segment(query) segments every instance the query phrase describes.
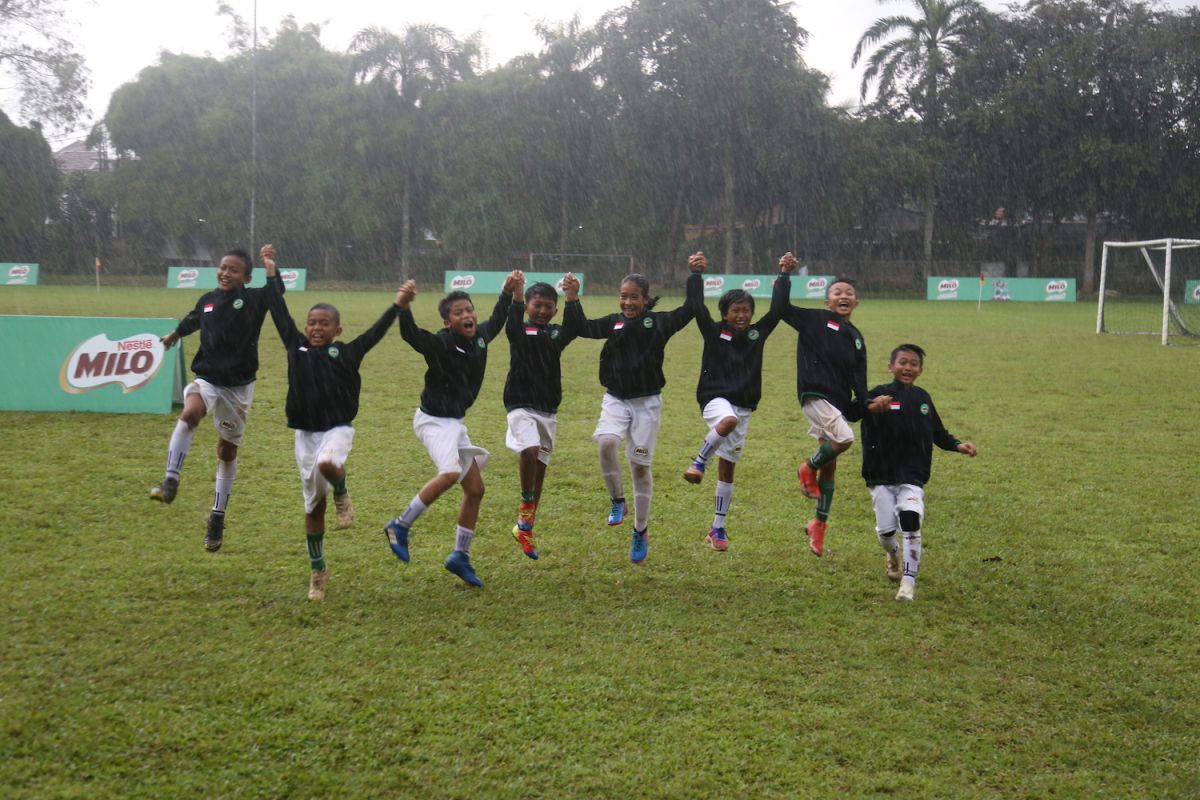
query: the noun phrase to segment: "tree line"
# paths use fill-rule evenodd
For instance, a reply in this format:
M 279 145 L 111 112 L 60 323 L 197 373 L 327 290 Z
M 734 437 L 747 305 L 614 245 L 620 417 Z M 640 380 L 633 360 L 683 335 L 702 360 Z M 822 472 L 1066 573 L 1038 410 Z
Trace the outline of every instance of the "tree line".
M 286 243 L 287 262 L 309 267 L 313 277 L 377 281 L 440 276 L 442 269 L 526 266 L 530 253 L 626 253 L 640 270 L 663 277 L 699 248 L 721 272 L 765 272 L 784 250 L 798 251 L 816 272 L 894 270 L 896 285 L 912 289 L 948 261 L 965 270 L 992 261 L 1036 275 L 1068 272 L 1091 290 L 1098 237 L 1196 235 L 1200 210 L 1200 13 L 1122 0 L 1037 0 L 993 14 L 973 0 L 906 0 L 865 30 L 851 59 L 865 66 L 860 107 L 851 110 L 828 104 L 829 79 L 803 61 L 807 31 L 779 0 L 634 0 L 585 27 L 577 20 L 537 26 L 541 47 L 496 69 L 482 70 L 481 43 L 431 24 L 361 30 L 344 53 L 323 46 L 319 28 L 286 18 L 251 50 L 247 25 L 229 11 L 232 54 L 224 59 L 168 54 L 118 90 L 92 136 L 112 168 L 95 175 L 60 177 L 39 131 L 0 119 L 0 177 L 14 189 L 0 192 L 0 260 L 37 259 L 53 271 L 87 270 L 96 254 L 125 270 L 161 273 L 166 247 L 249 245 L 248 207 L 255 194 L 255 239 Z

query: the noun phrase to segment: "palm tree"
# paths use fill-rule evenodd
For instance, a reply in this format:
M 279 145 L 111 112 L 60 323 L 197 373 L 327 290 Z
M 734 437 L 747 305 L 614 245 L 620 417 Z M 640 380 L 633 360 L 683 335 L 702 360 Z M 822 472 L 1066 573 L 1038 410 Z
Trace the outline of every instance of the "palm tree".
M 379 27 L 362 29 L 350 43 L 354 78 L 379 90 L 386 104 L 394 110 L 402 144 L 395 156 L 402 160 L 402 175 L 400 191 L 401 231 L 401 276 L 410 276 L 412 194 L 417 166 L 425 162 L 422 153 L 427 144 L 423 112 L 434 94 L 447 90 L 452 83 L 474 76 L 481 56 L 477 38 L 460 41 L 446 28 L 423 23 L 406 25 L 400 35 Z
M 985 11 L 979 0 L 909 0 L 919 13 L 914 16 L 895 15 L 878 18 L 860 38 L 852 58 L 852 66 L 856 66 L 866 50 L 876 47 L 867 60 L 860 89 L 860 99 L 865 100 L 872 81 L 877 83 L 876 99 L 880 102 L 899 99 L 901 108 L 916 113 L 922 121 L 930 154 L 928 182 L 924 204 L 924 279 L 928 278 L 931 271 L 937 164 L 935 149 L 940 135 L 942 110 L 939 91 L 949 77 L 964 36 Z M 881 4 L 892 0 L 878 0 Z

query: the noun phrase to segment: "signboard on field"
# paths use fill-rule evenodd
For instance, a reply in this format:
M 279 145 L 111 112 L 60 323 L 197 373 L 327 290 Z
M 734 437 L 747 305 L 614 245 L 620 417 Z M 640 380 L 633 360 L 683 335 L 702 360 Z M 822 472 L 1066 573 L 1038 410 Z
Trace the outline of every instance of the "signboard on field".
M 213 267 L 168 267 L 167 288 L 180 289 L 196 289 L 211 290 L 217 288 L 217 268 Z M 307 268 L 279 267 L 278 271 L 283 280 L 285 291 L 304 291 L 306 287 Z M 259 288 L 266 285 L 266 271 L 260 266 L 254 269 L 249 286 L 253 288 Z
M 1025 278 L 985 277 L 981 285 L 979 276 L 969 277 L 930 277 L 927 284 L 927 300 L 995 301 L 1056 302 L 1076 302 L 1076 279 L 1050 278 Z
M 0 262 L 0 285 L 37 285 L 39 265 L 35 263 L 21 262 Z
M 703 274 L 705 298 L 719 297 L 729 290 L 742 289 L 755 298 L 770 298 L 778 273 L 762 275 L 745 275 Z M 798 275 L 792 274 L 789 298 L 794 299 L 824 299 L 829 286 L 836 278 L 831 275 Z
M 0 319 L 0 337 L 5 343 L 5 378 L 0 384 L 0 410 L 109 412 L 116 413 L 167 413 L 175 402 L 181 402 L 184 383 L 184 357 L 182 344 L 165 351 L 159 337 L 174 330 L 178 322 L 173 319 L 2 315 Z
M 1184 300 L 1185 304 L 1200 304 L 1200 280 L 1185 281 L 1185 295 Z
M 446 293 L 457 290 L 465 291 L 469 293 L 499 294 L 509 273 L 501 271 L 446 271 L 444 275 L 444 289 Z M 537 282 L 544 282 L 554 286 L 559 293 L 563 292 L 562 283 L 563 273 L 533 272 L 524 272 L 526 288 Z M 583 273 L 573 273 L 580 283 L 579 295 L 583 297 L 585 282 Z

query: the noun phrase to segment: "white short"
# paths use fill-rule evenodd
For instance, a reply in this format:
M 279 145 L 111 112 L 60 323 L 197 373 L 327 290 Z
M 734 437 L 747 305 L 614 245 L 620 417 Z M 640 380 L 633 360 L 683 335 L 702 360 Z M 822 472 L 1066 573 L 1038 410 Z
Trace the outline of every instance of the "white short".
M 295 456 L 303 490 L 306 513 L 311 513 L 328 492 L 330 484 L 318 468 L 318 462 L 327 461 L 338 467 L 344 466 L 352 446 L 354 430 L 351 426 L 341 426 L 321 432 L 295 430 Z
M 736 425 L 716 450 L 716 455 L 720 458 L 732 463 L 737 463 L 742 453 L 748 431 L 748 426 L 753 410 L 733 405 L 724 398 L 715 398 L 706 404 L 702 412 L 703 419 L 713 429 L 723 419 L 731 416 L 737 419 Z
M 511 450 L 518 453 L 533 447 L 538 447 L 538 458 L 541 463 L 548 465 L 554 448 L 556 433 L 556 415 L 541 412 L 527 408 L 519 408 L 508 412 L 507 417 L 508 426 L 506 436 L 506 446 Z
M 184 399 L 193 394 L 199 394 L 205 405 L 206 413 L 211 416 L 219 438 L 239 447 L 243 440 L 249 410 L 253 399 L 255 383 L 232 387 L 217 386 L 201 378 L 196 378 L 184 389 Z
M 611 435 L 626 439 L 626 456 L 631 463 L 648 466 L 652 463 L 661 418 L 662 396 L 657 394 L 623 401 L 605 392 L 602 401 L 601 415 L 592 437 L 595 442 L 601 435 Z
M 822 398 L 812 398 L 805 401 L 801 409 L 810 423 L 809 435 L 816 439 L 839 443 L 851 443 L 855 440 L 855 436 L 849 424 L 840 410 L 830 402 Z
M 459 472 L 458 483 L 464 480 L 473 462 L 482 470 L 491 455 L 487 450 L 471 444 L 466 427 L 462 419 L 431 416 L 418 409 L 415 414 L 413 422 L 414 431 L 436 466 L 438 474 Z
M 915 511 L 922 519 L 924 514 L 923 488 L 908 484 L 897 485 L 881 485 L 869 487 L 872 498 L 877 532 L 882 533 L 899 530 L 899 511 Z

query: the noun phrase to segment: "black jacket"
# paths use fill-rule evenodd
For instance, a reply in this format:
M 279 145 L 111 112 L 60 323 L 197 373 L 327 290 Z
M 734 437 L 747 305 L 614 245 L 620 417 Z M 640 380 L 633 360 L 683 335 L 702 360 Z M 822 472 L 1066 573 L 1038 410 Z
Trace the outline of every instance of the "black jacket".
M 742 332 L 735 331 L 720 320 L 713 320 L 707 306 L 701 303 L 696 314 L 697 325 L 704 341 L 701 370 L 696 391 L 697 400 L 702 410 L 713 399 L 723 397 L 735 406 L 755 410 L 761 398 L 761 382 L 764 346 L 767 339 L 776 327 L 788 302 L 788 287 L 777 282 L 772 295 L 770 311 Z
M 175 331 L 179 338 L 200 330 L 200 344 L 191 366 L 194 375 L 215 385 L 230 387 L 245 385 L 255 381 L 259 362 L 257 347 L 262 325 L 268 310 L 267 294 L 274 292 L 283 295 L 284 289 L 282 279 L 277 276 L 261 288 L 241 287 L 231 292 L 214 290 L 202 295 L 193 309 L 180 322 Z
M 907 484 L 922 486 L 930 479 L 932 447 L 935 443 L 942 450 L 955 451 L 960 442 L 945 429 L 929 394 L 915 384 L 908 387 L 896 382 L 872 388 L 869 396 L 890 395 L 893 399 L 889 409 L 879 413 L 865 413 L 861 426 L 863 460 L 862 474 L 868 486 Z
M 506 332 L 510 347 L 510 368 L 504 388 L 503 399 L 506 410 L 528 408 L 544 413 L 556 413 L 562 398 L 561 373 L 561 353 L 576 336 L 579 328 L 578 320 L 582 313 L 578 300 L 565 303 L 564 325 L 548 324 L 541 327 L 525 319 L 525 303 L 515 299 L 509 309 Z

